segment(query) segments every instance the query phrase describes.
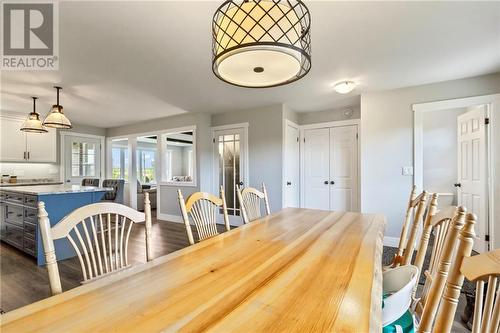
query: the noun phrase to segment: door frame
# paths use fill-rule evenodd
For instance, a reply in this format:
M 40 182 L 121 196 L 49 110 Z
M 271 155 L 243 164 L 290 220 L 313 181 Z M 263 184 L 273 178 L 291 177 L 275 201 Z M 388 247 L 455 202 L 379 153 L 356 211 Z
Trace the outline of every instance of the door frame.
M 305 177 L 304 168 L 305 164 L 304 157 L 304 130 L 311 129 L 330 128 L 334 127 L 351 126 L 357 126 L 357 131 L 358 135 L 357 140 L 357 200 L 357 210 L 360 211 L 361 203 L 361 138 L 362 132 L 360 119 L 347 119 L 349 120 L 344 120 L 327 122 L 302 125 L 299 126 L 299 131 L 300 135 L 299 137 L 300 145 L 299 149 L 300 163 L 299 171 L 300 177 L 300 183 L 299 187 L 300 197 L 300 207 L 304 208 L 305 197 L 304 188 Z
M 496 160 L 500 157 L 495 155 L 495 141 L 500 140 L 500 128 L 497 122 L 497 118 L 500 119 L 500 94 L 485 95 L 453 99 L 422 103 L 416 103 L 411 106 L 414 113 L 413 154 L 413 165 L 414 171 L 413 182 L 420 192 L 423 188 L 423 113 L 458 108 L 462 108 L 485 104 L 487 105 L 486 117 L 488 117 L 490 122 L 486 132 L 487 146 L 487 160 L 486 162 L 489 181 L 487 183 L 488 188 L 487 192 L 488 206 L 487 214 L 488 218 L 489 249 L 493 249 L 499 246 L 495 241 L 494 219 L 496 215 L 500 216 L 500 207 L 495 208 L 491 203 L 495 202 L 495 187 L 496 181 L 495 176 L 496 172 L 495 167 Z
M 299 133 L 299 179 L 297 180 L 298 184 L 299 196 L 299 207 L 302 207 L 301 200 L 301 159 L 301 146 L 300 142 L 301 132 L 301 126 L 294 122 L 288 119 L 283 119 L 282 129 L 283 133 L 282 140 L 282 148 L 283 146 L 282 153 L 282 207 L 284 207 L 286 198 L 285 199 L 286 183 L 287 179 L 286 178 L 286 169 L 285 165 L 286 157 L 286 153 L 285 149 L 286 145 L 286 126 L 290 126 L 297 129 Z
M 66 174 L 65 147 L 65 140 L 67 136 L 74 136 L 86 138 L 98 139 L 100 143 L 100 174 L 99 179 L 101 180 L 106 177 L 106 153 L 105 136 L 96 135 L 69 131 L 59 131 L 60 141 L 60 180 L 65 184 Z
M 244 143 L 240 141 L 240 145 L 243 144 L 244 151 L 242 156 L 240 150 L 240 162 L 243 156 L 244 161 L 243 166 L 244 170 L 243 175 L 243 180 L 245 188 L 250 184 L 249 169 L 249 139 L 248 132 L 249 122 L 244 123 L 238 123 L 211 127 L 212 152 L 211 157 L 212 160 L 211 165 L 211 187 L 213 192 L 218 196 L 219 192 L 218 184 L 216 181 L 215 171 L 218 166 L 218 160 L 216 163 L 216 157 L 215 132 L 219 131 L 232 130 L 242 130 L 245 137 Z M 230 224 L 238 226 L 243 224 L 241 216 L 232 218 L 229 216 Z M 219 215 L 218 219 L 222 217 Z M 234 200 L 238 200 L 236 197 Z

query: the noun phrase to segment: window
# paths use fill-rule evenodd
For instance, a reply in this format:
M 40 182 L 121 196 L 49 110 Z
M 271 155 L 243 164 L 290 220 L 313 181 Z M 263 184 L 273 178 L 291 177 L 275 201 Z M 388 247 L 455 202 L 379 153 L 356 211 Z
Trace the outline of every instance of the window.
M 162 147 L 164 154 L 164 160 L 162 174 L 163 181 L 178 184 L 195 184 L 196 165 L 195 150 L 195 130 L 172 133 L 162 135 Z
M 129 163 L 128 158 L 128 139 L 120 139 L 112 141 L 112 169 L 111 178 L 116 179 L 123 179 L 128 180 L 128 167 Z
M 80 142 L 73 141 L 71 151 L 71 173 L 72 177 L 96 177 L 96 146 L 94 143 Z
M 156 170 L 155 166 L 156 156 L 157 136 L 148 136 L 146 137 L 138 137 L 137 140 L 137 177 L 141 184 L 156 184 Z

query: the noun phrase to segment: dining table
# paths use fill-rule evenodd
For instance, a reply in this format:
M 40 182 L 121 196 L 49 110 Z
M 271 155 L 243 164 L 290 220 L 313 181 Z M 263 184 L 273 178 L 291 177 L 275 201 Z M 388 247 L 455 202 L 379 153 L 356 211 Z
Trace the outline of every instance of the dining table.
M 295 208 L 287 208 L 169 254 L 94 281 L 7 313 L 0 317 L 0 332 L 202 332 L 382 332 L 382 262 L 383 236 L 386 220 L 383 215 Z

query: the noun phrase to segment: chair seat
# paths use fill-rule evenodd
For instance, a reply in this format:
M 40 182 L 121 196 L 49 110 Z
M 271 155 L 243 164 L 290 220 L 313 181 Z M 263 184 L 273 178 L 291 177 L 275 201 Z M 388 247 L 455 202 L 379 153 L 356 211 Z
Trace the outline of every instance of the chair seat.
M 414 318 L 410 310 L 407 310 L 403 315 L 395 321 L 386 326 L 383 327 L 383 333 L 414 333 L 415 331 L 414 322 Z

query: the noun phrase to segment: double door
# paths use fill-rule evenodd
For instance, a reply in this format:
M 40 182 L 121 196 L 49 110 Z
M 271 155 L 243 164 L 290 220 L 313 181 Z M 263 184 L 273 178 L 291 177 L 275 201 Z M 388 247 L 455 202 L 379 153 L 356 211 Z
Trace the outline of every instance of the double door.
M 340 211 L 358 211 L 358 134 L 357 125 L 350 125 L 328 128 L 308 129 L 304 130 L 304 140 L 303 145 L 304 149 L 303 192 L 303 207 L 307 208 Z

